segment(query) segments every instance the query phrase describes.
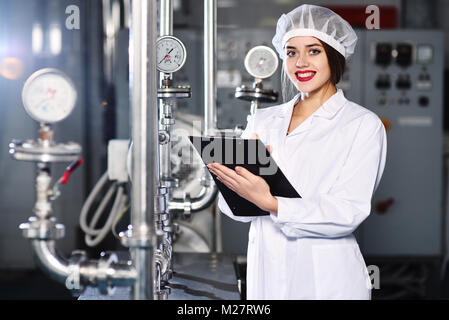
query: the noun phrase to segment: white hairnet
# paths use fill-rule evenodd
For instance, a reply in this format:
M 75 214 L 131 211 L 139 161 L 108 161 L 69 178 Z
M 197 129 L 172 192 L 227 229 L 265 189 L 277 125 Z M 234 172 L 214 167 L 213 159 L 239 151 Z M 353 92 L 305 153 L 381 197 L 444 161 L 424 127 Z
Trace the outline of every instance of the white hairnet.
M 285 59 L 284 47 L 286 43 L 290 38 L 298 36 L 310 36 L 315 37 L 324 42 L 335 49 L 347 59 L 353 54 L 357 41 L 357 37 L 353 29 L 348 22 L 328 8 L 312 5 L 305 4 L 296 8 L 290 12 L 281 16 L 278 21 L 276 33 L 272 41 L 272 43 L 282 59 Z

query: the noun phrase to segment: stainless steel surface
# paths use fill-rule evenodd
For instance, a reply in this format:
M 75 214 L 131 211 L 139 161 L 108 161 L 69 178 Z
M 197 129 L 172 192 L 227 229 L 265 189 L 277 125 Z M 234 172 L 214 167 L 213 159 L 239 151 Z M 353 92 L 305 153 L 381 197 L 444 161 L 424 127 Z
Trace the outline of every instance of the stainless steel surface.
M 117 38 L 120 27 L 120 0 L 102 0 L 103 22 L 103 28 L 104 38 L 103 42 L 104 52 L 104 76 L 106 81 L 108 85 L 113 85 L 115 78 L 117 58 L 116 56 Z
M 206 253 L 174 253 L 174 267 L 175 271 L 168 287 L 172 290 L 167 300 L 240 300 L 240 294 L 238 288 L 233 261 L 233 255 Z M 124 287 L 116 289 L 113 295 L 109 296 L 101 296 L 97 288 L 89 287 L 79 296 L 79 300 L 128 300 L 132 297 L 129 289 Z M 127 253 L 123 253 L 124 257 Z
M 37 163 L 38 173 L 36 179 L 36 203 L 34 209 L 36 216 L 29 218 L 29 222 L 20 225 L 23 235 L 30 240 L 34 256 L 36 261 L 47 274 L 54 279 L 65 284 L 68 289 L 77 291 L 82 289 L 82 286 L 89 284 L 99 286 L 103 293 L 111 285 L 119 285 L 132 286 L 136 277 L 136 272 L 132 265 L 128 263 L 121 265 L 117 263 L 119 261 L 110 260 L 88 261 L 77 252 L 73 255 L 78 259 L 66 259 L 57 253 L 55 247 L 55 240 L 62 238 L 65 232 L 64 225 L 56 223 L 56 218 L 52 216 L 51 195 L 50 190 L 51 178 L 50 169 L 47 164 L 41 163 Z
M 97 261 L 81 259 L 75 262 L 65 258 L 57 253 L 55 247 L 55 241 L 50 238 L 41 238 L 37 234 L 30 242 L 37 262 L 44 271 L 52 278 L 60 282 L 65 284 L 68 289 L 75 290 L 79 290 L 86 285 L 92 285 L 105 288 L 112 286 L 124 286 L 128 287 L 132 286 L 136 278 L 136 271 L 130 263 L 126 262 L 120 263 L 116 260 L 108 259 L 110 260 L 101 259 Z
M 174 99 L 183 98 L 190 98 L 191 96 L 191 91 L 190 87 L 186 86 L 181 86 L 183 87 L 165 88 L 160 88 L 158 91 L 158 97 L 161 98 L 176 98 Z
M 39 219 L 36 217 L 30 217 L 29 222 L 20 224 L 19 228 L 22 232 L 23 236 L 28 239 L 51 240 L 56 240 L 65 237 L 65 226 L 61 224 L 57 224 L 55 220 L 44 219 Z
M 217 5 L 216 0 L 204 0 L 204 129 L 203 134 L 206 136 L 213 135 L 215 130 L 217 127 L 217 120 L 216 99 L 217 95 L 216 76 L 216 55 L 217 51 L 216 49 L 217 27 Z
M 250 88 L 245 86 L 241 86 L 241 87 L 236 88 L 235 97 L 246 101 L 256 101 L 260 102 L 273 103 L 277 101 L 278 99 L 278 93 L 274 91 L 269 89 L 257 88 Z
M 54 279 L 64 284 L 66 280 L 70 273 L 69 262 L 63 258 L 57 255 L 55 249 L 55 241 L 51 240 L 49 241 L 47 240 L 35 239 L 31 241 L 32 249 L 38 263 L 43 270 Z
M 171 0 L 160 0 L 160 33 L 159 31 L 160 36 L 171 35 L 173 34 L 173 1 Z
M 171 161 L 172 141 L 172 127 L 175 123 L 173 115 L 173 98 L 178 98 L 189 97 L 190 93 L 184 97 L 183 92 L 170 92 L 173 81 L 173 73 L 159 73 L 161 87 L 158 92 L 159 104 L 159 134 L 162 134 L 165 139 L 159 141 L 160 159 L 160 168 L 161 184 L 159 192 L 156 221 L 156 230 L 161 236 L 157 244 L 156 253 L 154 258 L 155 262 L 156 274 L 154 294 L 154 299 L 159 300 L 165 300 L 170 292 L 169 288 L 165 288 L 165 281 L 170 279 L 172 275 L 172 220 L 167 208 L 167 204 L 170 197 L 172 188 L 176 186 L 177 182 L 172 175 Z M 168 37 L 177 42 L 177 38 L 172 37 L 173 29 L 173 4 L 171 0 L 161 0 L 160 5 L 160 37 Z M 184 45 L 179 41 L 184 53 L 184 60 L 180 67 L 185 63 L 186 53 Z
M 80 145 L 76 143 L 54 144 L 49 145 L 34 141 L 12 141 L 9 146 L 9 153 L 17 160 L 37 162 L 72 162 L 78 160 L 82 149 Z
M 207 169 L 204 166 L 201 182 L 202 188 L 199 193 L 192 199 L 188 193 L 183 199 L 178 198 L 174 198 L 170 200 L 168 207 L 170 212 L 180 212 L 186 215 L 203 210 L 206 208 L 210 207 L 215 200 L 218 192 L 218 189 L 212 178 L 210 176 Z
M 155 198 L 159 184 L 158 131 L 157 80 L 155 50 L 149 50 L 155 48 L 157 29 L 157 13 L 156 0 L 148 0 L 144 1 L 134 0 L 132 4 L 132 13 L 130 47 L 130 69 L 132 116 L 132 137 L 133 141 L 132 160 L 132 178 L 133 184 L 131 210 L 132 237 L 134 244 L 131 248 L 131 256 L 137 272 L 136 281 L 133 288 L 133 298 L 139 300 L 153 299 L 153 281 L 154 277 L 153 254 L 156 239 L 154 229 L 153 218 L 155 203 Z

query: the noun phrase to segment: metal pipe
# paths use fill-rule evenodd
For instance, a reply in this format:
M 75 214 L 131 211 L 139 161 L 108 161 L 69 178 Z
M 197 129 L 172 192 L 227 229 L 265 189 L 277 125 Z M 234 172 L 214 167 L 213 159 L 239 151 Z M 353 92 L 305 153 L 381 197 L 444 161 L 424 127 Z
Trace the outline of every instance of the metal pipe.
M 218 192 L 218 189 L 215 184 L 213 185 L 202 188 L 202 194 L 198 197 L 191 204 L 191 212 L 197 212 L 202 210 L 211 206 L 213 202 L 214 202 Z
M 215 184 L 210 186 L 204 186 L 201 190 L 198 196 L 190 202 L 190 197 L 187 197 L 187 199 L 181 199 L 175 198 L 170 200 L 168 207 L 170 212 L 191 213 L 195 213 L 210 207 L 215 200 L 218 190 Z
M 98 261 L 90 261 L 81 263 L 79 269 L 82 283 L 90 283 L 96 285 L 106 285 L 114 286 L 127 287 L 131 286 L 134 282 L 136 278 L 136 270 L 128 265 L 116 263 L 113 263 L 107 266 L 102 267 Z
M 159 185 L 159 159 L 157 89 L 156 54 L 157 15 L 156 0 L 132 0 L 132 16 L 130 38 L 130 85 L 132 108 L 132 137 L 133 141 L 132 160 L 132 178 L 133 182 L 131 212 L 132 235 L 130 243 L 132 260 L 136 269 L 137 275 L 133 290 L 133 298 L 139 300 L 153 299 L 153 289 L 154 269 L 153 256 L 156 238 L 154 230 L 153 216 L 155 208 L 155 199 Z
M 211 206 L 215 199 L 218 192 L 218 189 L 212 178 L 208 172 L 208 171 L 204 166 L 203 170 L 203 174 L 201 180 L 201 185 L 203 186 L 198 195 L 194 199 L 190 198 L 190 194 L 187 195 L 187 199 L 183 199 L 175 198 L 170 200 L 168 206 L 170 212 L 178 212 L 187 214 L 192 213 L 198 212 L 207 208 Z
M 216 43 L 217 29 L 216 25 L 217 9 L 217 5 L 216 0 L 204 0 L 204 122 L 204 135 L 207 136 L 213 135 L 217 126 L 216 97 L 217 93 L 216 92 Z
M 173 33 L 173 1 L 171 0 L 161 0 L 160 3 L 160 36 L 168 35 L 172 35 Z
M 30 241 L 31 243 L 32 249 L 37 261 L 42 269 L 51 277 L 59 282 L 64 283 L 70 274 L 69 262 L 56 254 L 55 247 L 55 241 L 49 240 L 34 239 Z
M 54 240 L 34 239 L 30 241 L 36 260 L 40 266 L 50 277 L 59 282 L 67 284 L 67 281 L 73 273 L 73 266 L 78 266 L 79 274 L 79 285 L 92 285 L 129 286 L 134 283 L 136 276 L 136 270 L 127 264 L 113 263 L 102 267 L 99 261 L 81 261 L 72 266 L 70 262 L 56 253 Z
M 160 37 L 174 34 L 173 33 L 173 4 L 172 0 L 160 0 L 160 30 L 159 35 Z M 161 174 L 162 178 L 171 178 L 171 162 L 170 158 L 171 148 L 171 140 L 169 137 L 168 141 L 160 146 L 161 164 Z M 160 125 L 160 131 L 167 131 L 168 136 L 170 137 L 170 126 L 162 125 L 162 120 L 165 116 L 169 109 L 171 114 L 171 106 L 166 104 L 171 104 L 171 101 L 167 101 L 164 99 L 159 99 L 159 114 L 161 122 Z M 161 87 L 165 86 L 164 85 L 163 80 L 172 80 L 172 74 L 167 74 L 160 72 L 159 76 Z
M 57 253 L 55 248 L 56 240 L 64 236 L 64 228 L 61 224 L 56 224 L 56 220 L 50 216 L 51 211 L 50 192 L 50 184 L 51 178 L 49 164 L 42 163 L 38 163 L 38 174 L 36 180 L 37 199 L 35 207 L 35 212 L 38 217 L 31 217 L 28 223 L 21 224 L 20 229 L 22 229 L 24 236 L 29 239 L 35 259 L 40 266 L 49 276 L 55 280 L 65 284 L 68 289 L 80 290 L 82 285 L 93 285 L 105 287 L 110 286 L 129 286 L 133 284 L 136 277 L 136 273 L 133 267 L 127 263 L 123 264 L 101 260 L 97 261 L 88 261 L 83 253 L 79 251 L 74 252 L 70 259 L 66 259 Z

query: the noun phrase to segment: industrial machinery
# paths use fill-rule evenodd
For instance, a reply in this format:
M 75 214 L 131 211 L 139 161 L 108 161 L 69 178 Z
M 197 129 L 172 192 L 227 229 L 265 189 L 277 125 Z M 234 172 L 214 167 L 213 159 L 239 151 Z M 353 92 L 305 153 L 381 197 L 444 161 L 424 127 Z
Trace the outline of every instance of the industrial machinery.
M 135 275 L 134 270 L 128 265 L 119 265 L 115 255 L 105 255 L 98 261 L 86 261 L 85 254 L 76 250 L 69 259 L 59 258 L 55 248 L 55 241 L 64 236 L 64 225 L 57 223 L 56 219 L 52 214 L 52 202 L 59 197 L 61 186 L 67 183 L 70 175 L 82 162 L 80 158 L 81 146 L 75 143 L 57 143 L 50 125 L 68 118 L 75 106 L 77 94 L 73 84 L 61 71 L 53 69 L 44 69 L 36 72 L 25 83 L 22 94 L 23 103 L 28 114 L 40 124 L 37 141 L 30 140 L 23 142 L 14 140 L 10 145 L 10 153 L 16 160 L 29 161 L 35 162 L 37 167 L 36 188 L 36 201 L 34 209 L 35 216 L 31 217 L 27 223 L 23 223 L 20 227 L 24 236 L 30 240 L 34 253 L 42 267 L 55 279 L 65 283 L 67 288 L 77 291 L 82 290 L 82 284 L 93 283 L 101 288 L 103 293 L 107 293 L 110 285 L 117 284 L 121 281 L 130 281 Z M 50 164 L 59 162 L 72 162 L 62 177 L 51 187 L 52 178 Z
M 442 254 L 442 173 L 443 131 L 442 120 L 442 91 L 443 76 L 441 68 L 443 61 L 443 35 L 440 31 L 406 30 L 392 30 L 373 33 L 366 32 L 364 42 L 367 59 L 364 69 L 365 81 L 362 103 L 376 113 L 383 121 L 387 131 L 388 143 L 388 157 L 383 178 L 373 200 L 372 213 L 363 225 L 362 249 L 366 255 L 395 255 L 436 256 Z M 406 224 L 406 228 L 400 227 Z
M 254 77 L 254 83 L 252 88 L 248 88 L 247 86 L 243 85 L 237 88 L 235 94 L 236 98 L 251 102 L 251 106 L 250 115 L 254 115 L 259 107 L 259 103 L 267 102 L 268 103 L 273 103 L 277 101 L 278 93 L 273 90 L 264 89 L 263 87 L 262 80 L 271 77 L 277 70 L 279 63 L 277 55 L 274 50 L 266 46 L 256 46 L 247 53 L 244 64 L 247 71 L 250 75 Z
M 212 205 L 216 199 L 217 189 L 207 170 L 203 167 L 197 196 L 185 192 L 180 195 L 174 192 L 179 185 L 179 179 L 173 175 L 173 151 L 181 158 L 186 147 L 181 133 L 172 131 L 175 124 L 173 110 L 177 100 L 191 97 L 190 85 L 174 86 L 173 73 L 181 69 L 186 62 L 187 52 L 182 42 L 172 35 L 172 0 L 160 1 L 160 18 L 159 38 L 157 39 L 156 1 L 131 1 L 130 44 L 129 61 L 132 141 L 114 140 L 109 142 L 108 171 L 100 179 L 83 206 L 80 218 L 80 226 L 86 233 L 86 243 L 92 247 L 100 242 L 126 210 L 131 209 L 131 223 L 126 231 L 119 233 L 121 243 L 129 249 L 129 255 L 120 255 L 110 252 L 101 254 L 100 260 L 89 260 L 85 252 L 75 250 L 69 259 L 57 254 L 56 241 L 64 236 L 64 226 L 58 223 L 52 213 L 52 203 L 60 194 L 61 185 L 66 184 L 69 176 L 82 162 L 80 145 L 73 143 L 57 144 L 50 124 L 65 120 L 74 108 L 77 94 L 72 81 L 60 71 L 53 69 L 41 70 L 32 75 L 23 88 L 23 103 L 30 116 L 41 123 L 38 141 L 13 141 L 10 145 L 10 153 L 18 160 L 35 161 L 37 165 L 35 216 L 21 226 L 24 236 L 30 239 L 38 263 L 55 279 L 64 283 L 68 289 L 78 293 L 89 287 L 97 287 L 101 294 L 113 294 L 115 287 L 132 287 L 131 297 L 135 299 L 167 299 L 171 289 L 167 284 L 173 275 L 173 239 L 179 226 L 174 219 L 185 218 Z M 205 94 L 206 101 L 214 101 L 214 65 L 216 1 L 205 0 L 205 55 L 211 57 L 206 66 L 205 78 L 208 85 Z M 61 178 L 50 188 L 52 179 L 50 165 L 55 162 L 68 162 L 72 163 Z M 94 201 L 108 179 L 114 181 L 97 208 L 91 221 L 87 223 L 87 215 Z M 114 194 L 115 198 L 105 224 L 102 228 L 96 229 L 103 211 Z M 112 49 L 106 64 L 109 68 L 108 85 L 114 82 L 113 54 Z M 219 132 L 214 121 L 209 121 L 204 128 L 207 134 Z M 215 104 L 205 105 L 205 117 L 214 113 Z M 191 171 L 198 172 L 198 162 L 190 161 Z M 128 195 L 125 187 L 129 176 L 130 191 Z M 157 71 L 161 72 L 158 89 Z M 108 9 L 117 10 L 117 6 L 113 5 Z M 115 41 L 108 38 L 109 44 Z

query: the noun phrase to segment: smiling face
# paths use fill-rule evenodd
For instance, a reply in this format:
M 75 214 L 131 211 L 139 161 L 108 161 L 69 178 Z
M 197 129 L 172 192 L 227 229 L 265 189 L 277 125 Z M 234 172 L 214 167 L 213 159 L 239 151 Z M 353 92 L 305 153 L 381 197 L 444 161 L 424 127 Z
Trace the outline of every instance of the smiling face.
M 325 86 L 331 84 L 331 71 L 325 50 L 321 42 L 316 37 L 301 36 L 290 38 L 287 42 L 284 49 L 286 54 L 286 57 L 284 61 L 286 70 L 291 81 L 299 91 L 310 93 L 316 92 Z

